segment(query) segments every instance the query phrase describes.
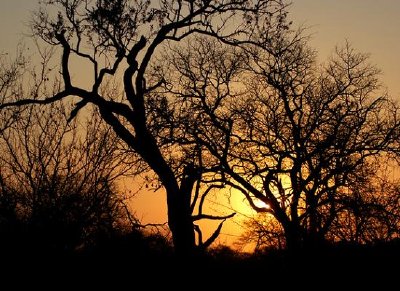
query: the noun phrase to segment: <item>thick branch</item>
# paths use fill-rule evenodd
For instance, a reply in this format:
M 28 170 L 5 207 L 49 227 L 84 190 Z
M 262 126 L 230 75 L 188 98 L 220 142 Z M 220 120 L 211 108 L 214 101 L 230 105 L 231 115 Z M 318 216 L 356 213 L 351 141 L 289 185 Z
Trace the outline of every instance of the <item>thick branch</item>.
M 68 42 L 65 38 L 65 30 L 64 30 L 60 33 L 56 33 L 55 38 L 59 41 L 63 48 L 62 63 L 61 62 L 62 70 L 62 74 L 64 82 L 65 88 L 67 89 L 71 87 L 71 80 L 68 66 L 69 64 L 69 60 L 71 49 L 71 48 Z
M 26 99 L 20 100 L 13 102 L 5 103 L 0 105 L 0 110 L 8 107 L 21 106 L 32 104 L 42 104 L 40 105 L 50 104 L 57 101 L 61 100 L 66 97 L 70 95 L 71 94 L 65 91 L 63 91 L 49 98 L 40 100 L 38 99 Z
M 231 213 L 231 214 L 224 216 L 217 216 L 204 214 L 194 215 L 192 216 L 192 220 L 195 221 L 203 219 L 216 220 L 225 220 L 233 217 L 237 214 L 235 213 Z
M 96 93 L 97 93 L 98 90 L 104 78 L 107 74 L 110 75 L 114 75 L 119 65 L 123 59 L 123 55 L 122 54 L 118 54 L 116 61 L 114 63 L 112 68 L 103 68 L 101 69 L 98 77 L 95 81 L 92 91 Z
M 127 56 L 127 61 L 129 66 L 124 73 L 124 85 L 126 97 L 134 109 L 136 114 L 135 119 L 141 120 L 141 122 L 145 122 L 144 111 L 144 103 L 143 98 L 138 99 L 137 93 L 133 86 L 132 79 L 134 75 L 138 68 L 138 64 L 136 59 L 138 54 L 146 45 L 146 38 L 142 36 L 139 41 L 135 44 Z M 140 116 L 138 115 L 140 111 Z

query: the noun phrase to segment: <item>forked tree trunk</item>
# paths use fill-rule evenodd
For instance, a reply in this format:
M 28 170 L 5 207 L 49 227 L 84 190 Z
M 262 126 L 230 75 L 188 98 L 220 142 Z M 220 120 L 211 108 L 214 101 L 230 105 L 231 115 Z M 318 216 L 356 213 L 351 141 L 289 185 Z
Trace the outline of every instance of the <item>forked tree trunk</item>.
M 194 228 L 190 206 L 191 200 L 190 201 L 192 187 L 186 185 L 187 183 L 180 187 L 176 176 L 172 169 L 165 160 L 160 151 L 154 138 L 147 130 L 142 128 L 142 130 L 137 130 L 137 134 L 139 134 L 141 143 L 135 144 L 134 148 L 147 163 L 157 175 L 161 181 L 166 191 L 167 199 L 168 223 L 170 230 L 171 230 L 175 253 L 181 257 L 191 256 L 195 250 L 195 239 Z

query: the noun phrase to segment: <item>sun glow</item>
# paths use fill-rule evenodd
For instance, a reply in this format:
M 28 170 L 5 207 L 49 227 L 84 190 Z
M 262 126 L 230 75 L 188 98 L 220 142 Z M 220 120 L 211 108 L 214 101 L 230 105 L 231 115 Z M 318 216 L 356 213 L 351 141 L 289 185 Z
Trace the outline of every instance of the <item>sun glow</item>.
M 271 209 L 271 206 L 267 203 L 264 202 L 258 199 L 254 201 L 255 206 L 259 208 L 267 209 L 267 210 Z
M 235 189 L 230 189 L 228 195 L 228 204 L 231 209 L 237 213 L 243 218 L 244 217 L 252 217 L 257 214 L 257 212 L 250 204 L 243 194 L 239 191 Z M 263 200 L 253 198 L 253 202 L 256 207 L 268 210 L 272 208 L 270 205 L 262 201 Z

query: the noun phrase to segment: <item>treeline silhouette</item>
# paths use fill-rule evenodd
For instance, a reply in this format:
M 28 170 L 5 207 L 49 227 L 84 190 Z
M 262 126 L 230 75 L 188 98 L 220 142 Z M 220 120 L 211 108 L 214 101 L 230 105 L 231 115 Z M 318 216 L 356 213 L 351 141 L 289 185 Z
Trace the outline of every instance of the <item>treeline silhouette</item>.
M 222 274 L 251 274 L 265 277 L 297 275 L 303 274 L 305 268 L 309 268 L 321 276 L 340 268 L 339 274 L 344 276 L 354 268 L 368 273 L 374 271 L 388 272 L 385 262 L 398 259 L 400 254 L 400 242 L 397 238 L 399 217 L 390 211 L 399 207 L 392 198 L 397 196 L 397 187 L 393 182 L 380 180 L 382 188 L 377 189 L 376 176 L 371 174 L 370 181 L 374 187 L 365 181 L 357 186 L 361 197 L 368 200 L 358 202 L 345 209 L 345 214 L 352 209 L 358 216 L 355 222 L 346 220 L 339 227 L 340 231 L 333 228 L 325 243 L 317 248 L 299 250 L 295 253 L 287 252 L 284 246 L 284 234 L 275 221 L 264 221 L 269 216 L 261 215 L 250 221 L 240 243 L 257 243 L 254 254 L 245 254 L 226 246 L 216 246 L 185 260 L 176 257 L 171 242 L 161 233 L 149 233 L 129 211 L 125 200 L 130 196 L 121 192 L 116 185 L 116 180 L 124 175 L 135 175 L 138 164 L 134 157 L 130 157 L 123 146 L 115 142 L 115 138 L 110 130 L 102 126 L 95 112 L 88 112 L 87 118 L 68 123 L 63 105 L 50 107 L 44 112 L 38 107 L 28 107 L 12 124 L 2 131 L 1 139 L 3 148 L 0 196 L 0 251 L 3 262 L 11 270 L 36 274 L 39 270 L 58 278 L 70 276 L 84 280 L 102 274 L 110 280 L 124 274 L 128 277 L 134 269 L 137 276 L 171 276 L 178 269 L 202 273 L 207 270 L 208 280 L 218 280 Z M 386 191 L 386 195 L 380 196 L 381 191 Z M 297 268 L 300 261 L 303 268 Z M 325 272 L 320 273 L 322 266 Z

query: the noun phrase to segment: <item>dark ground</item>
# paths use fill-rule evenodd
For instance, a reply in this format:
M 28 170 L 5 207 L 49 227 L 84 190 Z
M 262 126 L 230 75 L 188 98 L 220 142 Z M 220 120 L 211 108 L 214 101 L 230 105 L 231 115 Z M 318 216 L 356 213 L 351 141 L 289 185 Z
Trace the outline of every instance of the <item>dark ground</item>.
M 89 250 L 73 253 L 57 253 L 46 250 L 36 251 L 11 250 L 7 252 L 3 249 L 1 264 L 0 284 L 11 287 L 2 290 L 19 290 L 23 287 L 60 290 L 153 290 L 161 288 L 165 290 L 199 290 L 203 289 L 218 290 L 248 290 L 254 288 L 287 290 L 293 287 L 297 290 L 350 290 L 370 289 L 385 290 L 398 290 L 400 273 L 400 241 L 372 246 L 340 245 L 331 246 L 321 250 L 302 251 L 294 255 L 286 252 L 268 252 L 249 255 L 238 254 L 226 248 L 220 248 L 207 254 L 187 259 L 179 259 L 174 256 L 171 248 L 159 241 L 137 241 L 127 238 L 118 239 Z

